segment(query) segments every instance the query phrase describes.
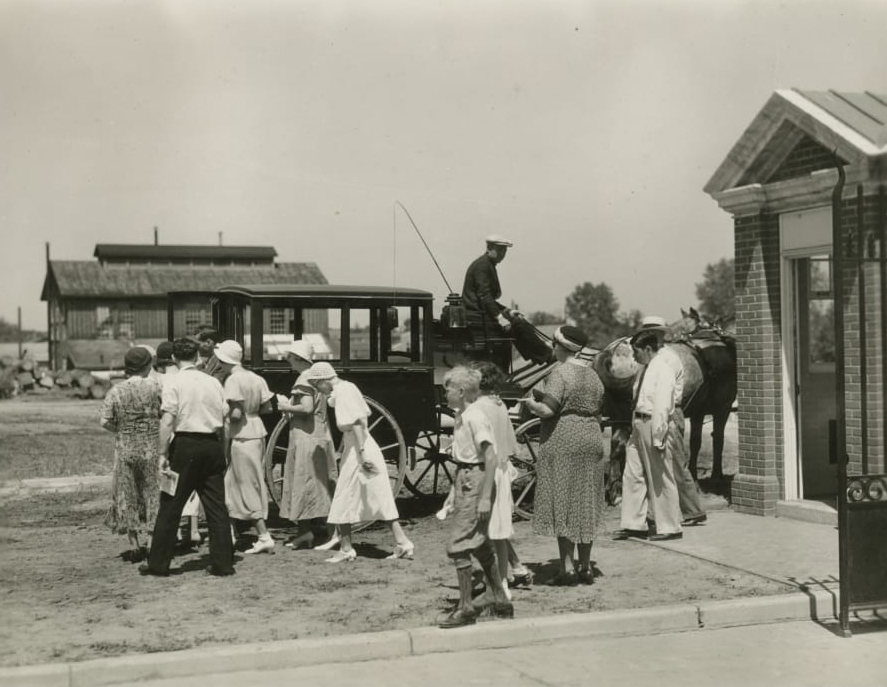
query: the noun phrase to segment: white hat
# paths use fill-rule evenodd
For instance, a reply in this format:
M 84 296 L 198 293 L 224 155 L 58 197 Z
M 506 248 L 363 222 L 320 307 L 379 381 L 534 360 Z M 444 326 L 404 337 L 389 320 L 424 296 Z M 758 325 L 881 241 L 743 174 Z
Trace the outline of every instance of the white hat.
M 308 380 L 316 380 L 331 379 L 337 377 L 337 374 L 333 367 L 327 362 L 322 361 L 313 363 L 309 370 L 305 373 Z
M 241 345 L 237 342 L 233 340 L 226 340 L 215 346 L 214 351 L 216 358 L 223 363 L 238 365 L 242 362 L 243 353 Z
M 509 240 L 497 234 L 493 234 L 486 237 L 486 243 L 501 246 L 508 247 L 512 247 L 513 243 Z
M 309 363 L 313 361 L 314 350 L 311 343 L 302 339 L 295 340 L 285 349 L 284 353 L 294 355 Z
M 662 317 L 656 316 L 647 316 L 642 319 L 641 324 L 641 329 L 652 328 L 661 328 L 667 326 L 666 320 Z

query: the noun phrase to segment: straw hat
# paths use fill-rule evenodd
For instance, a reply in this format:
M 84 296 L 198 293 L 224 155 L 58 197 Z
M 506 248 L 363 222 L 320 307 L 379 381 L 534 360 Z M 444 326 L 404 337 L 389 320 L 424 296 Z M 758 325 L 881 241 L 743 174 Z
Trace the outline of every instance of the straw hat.
M 291 354 L 307 362 L 311 363 L 313 360 L 314 350 L 312 344 L 305 340 L 300 339 L 298 340 L 294 340 L 285 350 L 285 354 Z
M 337 374 L 334 368 L 327 362 L 321 361 L 313 363 L 311 367 L 306 372 L 306 378 L 311 381 L 318 380 L 323 380 L 336 378 Z
M 233 340 L 226 340 L 215 346 L 214 351 L 217 359 L 224 363 L 238 365 L 242 362 L 243 354 L 242 348 L 240 344 Z

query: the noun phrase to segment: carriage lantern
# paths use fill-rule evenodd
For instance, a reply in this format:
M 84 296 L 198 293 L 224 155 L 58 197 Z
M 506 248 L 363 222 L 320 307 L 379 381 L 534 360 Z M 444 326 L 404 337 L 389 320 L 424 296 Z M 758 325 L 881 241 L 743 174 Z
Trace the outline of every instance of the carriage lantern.
M 464 329 L 467 325 L 465 309 L 461 295 L 457 293 L 451 293 L 446 297 L 446 301 L 449 307 L 448 311 L 449 319 L 449 327 L 453 329 Z

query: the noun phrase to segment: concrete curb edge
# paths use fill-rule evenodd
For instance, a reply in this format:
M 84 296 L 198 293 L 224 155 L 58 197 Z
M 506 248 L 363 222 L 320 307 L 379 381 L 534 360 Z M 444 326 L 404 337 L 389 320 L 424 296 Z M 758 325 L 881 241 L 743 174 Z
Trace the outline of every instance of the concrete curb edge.
M 271 670 L 340 662 L 343 652 L 353 662 L 480 649 L 491 649 L 542 643 L 565 638 L 591 636 L 621 636 L 690 631 L 711 628 L 805 620 L 820 621 L 837 617 L 838 590 L 823 590 L 761 597 L 749 597 L 718 601 L 640 609 L 556 615 L 497 622 L 485 622 L 459 630 L 442 630 L 430 627 L 303 639 L 197 648 L 179 651 L 0 669 L 0 687 L 91 687 L 139 680 L 164 679 L 259 668 Z

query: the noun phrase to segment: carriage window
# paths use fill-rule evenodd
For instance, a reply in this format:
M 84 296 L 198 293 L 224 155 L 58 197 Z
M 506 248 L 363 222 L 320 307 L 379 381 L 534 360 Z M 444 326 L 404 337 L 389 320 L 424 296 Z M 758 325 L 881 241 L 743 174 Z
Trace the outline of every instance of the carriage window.
M 285 351 L 294 339 L 294 316 L 295 312 L 293 308 L 266 306 L 263 310 L 263 359 L 267 361 L 285 360 Z
M 379 334 L 378 336 L 379 325 L 378 308 L 371 309 L 367 308 L 350 308 L 349 313 L 349 359 L 354 362 L 365 362 L 378 360 Z
M 242 337 L 243 361 L 251 361 L 251 330 L 250 326 L 251 320 L 251 306 L 247 303 L 235 317 L 235 339 L 238 331 L 240 332 Z
M 383 358 L 389 362 L 400 362 L 421 361 L 423 347 L 421 309 L 417 307 L 403 306 L 397 306 L 387 309 L 386 315 L 388 327 L 390 328 L 390 345 Z

